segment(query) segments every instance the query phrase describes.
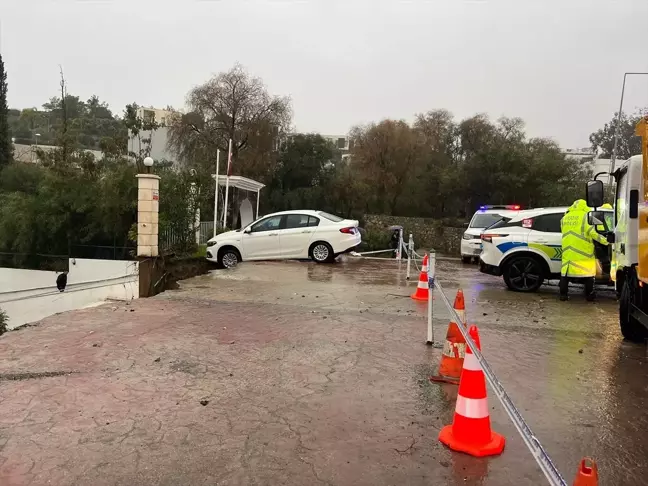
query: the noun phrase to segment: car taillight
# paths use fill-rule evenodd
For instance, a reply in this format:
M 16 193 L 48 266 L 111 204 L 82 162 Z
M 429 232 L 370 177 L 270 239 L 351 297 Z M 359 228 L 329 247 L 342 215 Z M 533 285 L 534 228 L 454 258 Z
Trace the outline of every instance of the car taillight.
M 484 241 L 493 243 L 492 242 L 492 238 L 495 237 L 499 237 L 501 238 L 509 236 L 506 234 L 488 234 L 486 233 L 481 235 L 481 240 Z
M 339 230 L 341 233 L 350 234 L 355 234 L 357 230 L 356 229 L 355 227 L 345 227 L 347 228 L 342 228 Z

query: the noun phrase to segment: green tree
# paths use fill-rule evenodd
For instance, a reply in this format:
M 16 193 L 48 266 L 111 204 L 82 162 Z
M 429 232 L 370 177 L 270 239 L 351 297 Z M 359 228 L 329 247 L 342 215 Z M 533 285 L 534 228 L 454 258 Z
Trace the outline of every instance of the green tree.
M 11 139 L 9 123 L 9 111 L 7 103 L 7 88 L 8 90 L 7 75 L 1 53 L 0 55 L 0 168 L 1 168 L 9 164 L 13 158 L 13 144 Z
M 641 143 L 640 138 L 635 135 L 635 128 L 643 113 L 639 112 L 629 115 L 622 111 L 620 119 L 616 111 L 612 120 L 604 125 L 604 127 L 591 134 L 589 138 L 593 150 L 601 152 L 600 156 L 604 158 L 611 158 L 614 146 L 614 138 L 618 126 L 618 140 L 616 158 L 619 160 L 624 160 L 630 157 L 641 153 Z

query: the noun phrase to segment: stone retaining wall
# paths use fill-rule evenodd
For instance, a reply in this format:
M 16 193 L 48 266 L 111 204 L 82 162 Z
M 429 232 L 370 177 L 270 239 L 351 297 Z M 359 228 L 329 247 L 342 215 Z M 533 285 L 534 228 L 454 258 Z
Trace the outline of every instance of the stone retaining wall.
M 410 233 L 413 234 L 415 249 L 434 249 L 440 253 L 456 256 L 460 256 L 460 242 L 465 229 L 462 228 L 443 226 L 440 221 L 429 218 L 420 218 L 380 215 L 364 215 L 365 229 L 369 231 L 377 231 L 384 230 L 392 225 L 401 225 L 404 229 L 404 240 L 407 242 Z

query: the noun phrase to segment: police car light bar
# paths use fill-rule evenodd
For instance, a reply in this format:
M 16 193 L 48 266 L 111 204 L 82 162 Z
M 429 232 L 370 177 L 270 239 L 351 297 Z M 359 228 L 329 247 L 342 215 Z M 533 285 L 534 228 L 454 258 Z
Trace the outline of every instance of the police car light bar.
M 481 205 L 479 208 L 480 210 L 495 209 L 520 210 L 521 209 L 521 205 Z

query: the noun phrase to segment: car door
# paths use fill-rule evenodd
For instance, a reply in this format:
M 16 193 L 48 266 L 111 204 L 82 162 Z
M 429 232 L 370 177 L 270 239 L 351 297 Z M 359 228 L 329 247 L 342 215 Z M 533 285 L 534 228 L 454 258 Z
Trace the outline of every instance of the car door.
M 281 252 L 283 257 L 290 258 L 304 258 L 308 257 L 308 248 L 314 233 L 319 223 L 319 218 L 305 214 L 295 213 L 286 215 L 282 229 L 280 232 Z
M 562 250 L 562 246 L 561 221 L 564 215 L 564 211 L 544 214 L 533 217 L 531 231 L 528 237 L 529 247 L 534 248 L 545 255 L 550 268 L 551 273 L 560 273 L 561 268 Z
M 281 254 L 280 233 L 282 223 L 283 215 L 278 215 L 265 218 L 255 223 L 250 227 L 244 231 L 242 240 L 243 252 L 242 256 L 244 260 L 266 259 L 280 258 Z

